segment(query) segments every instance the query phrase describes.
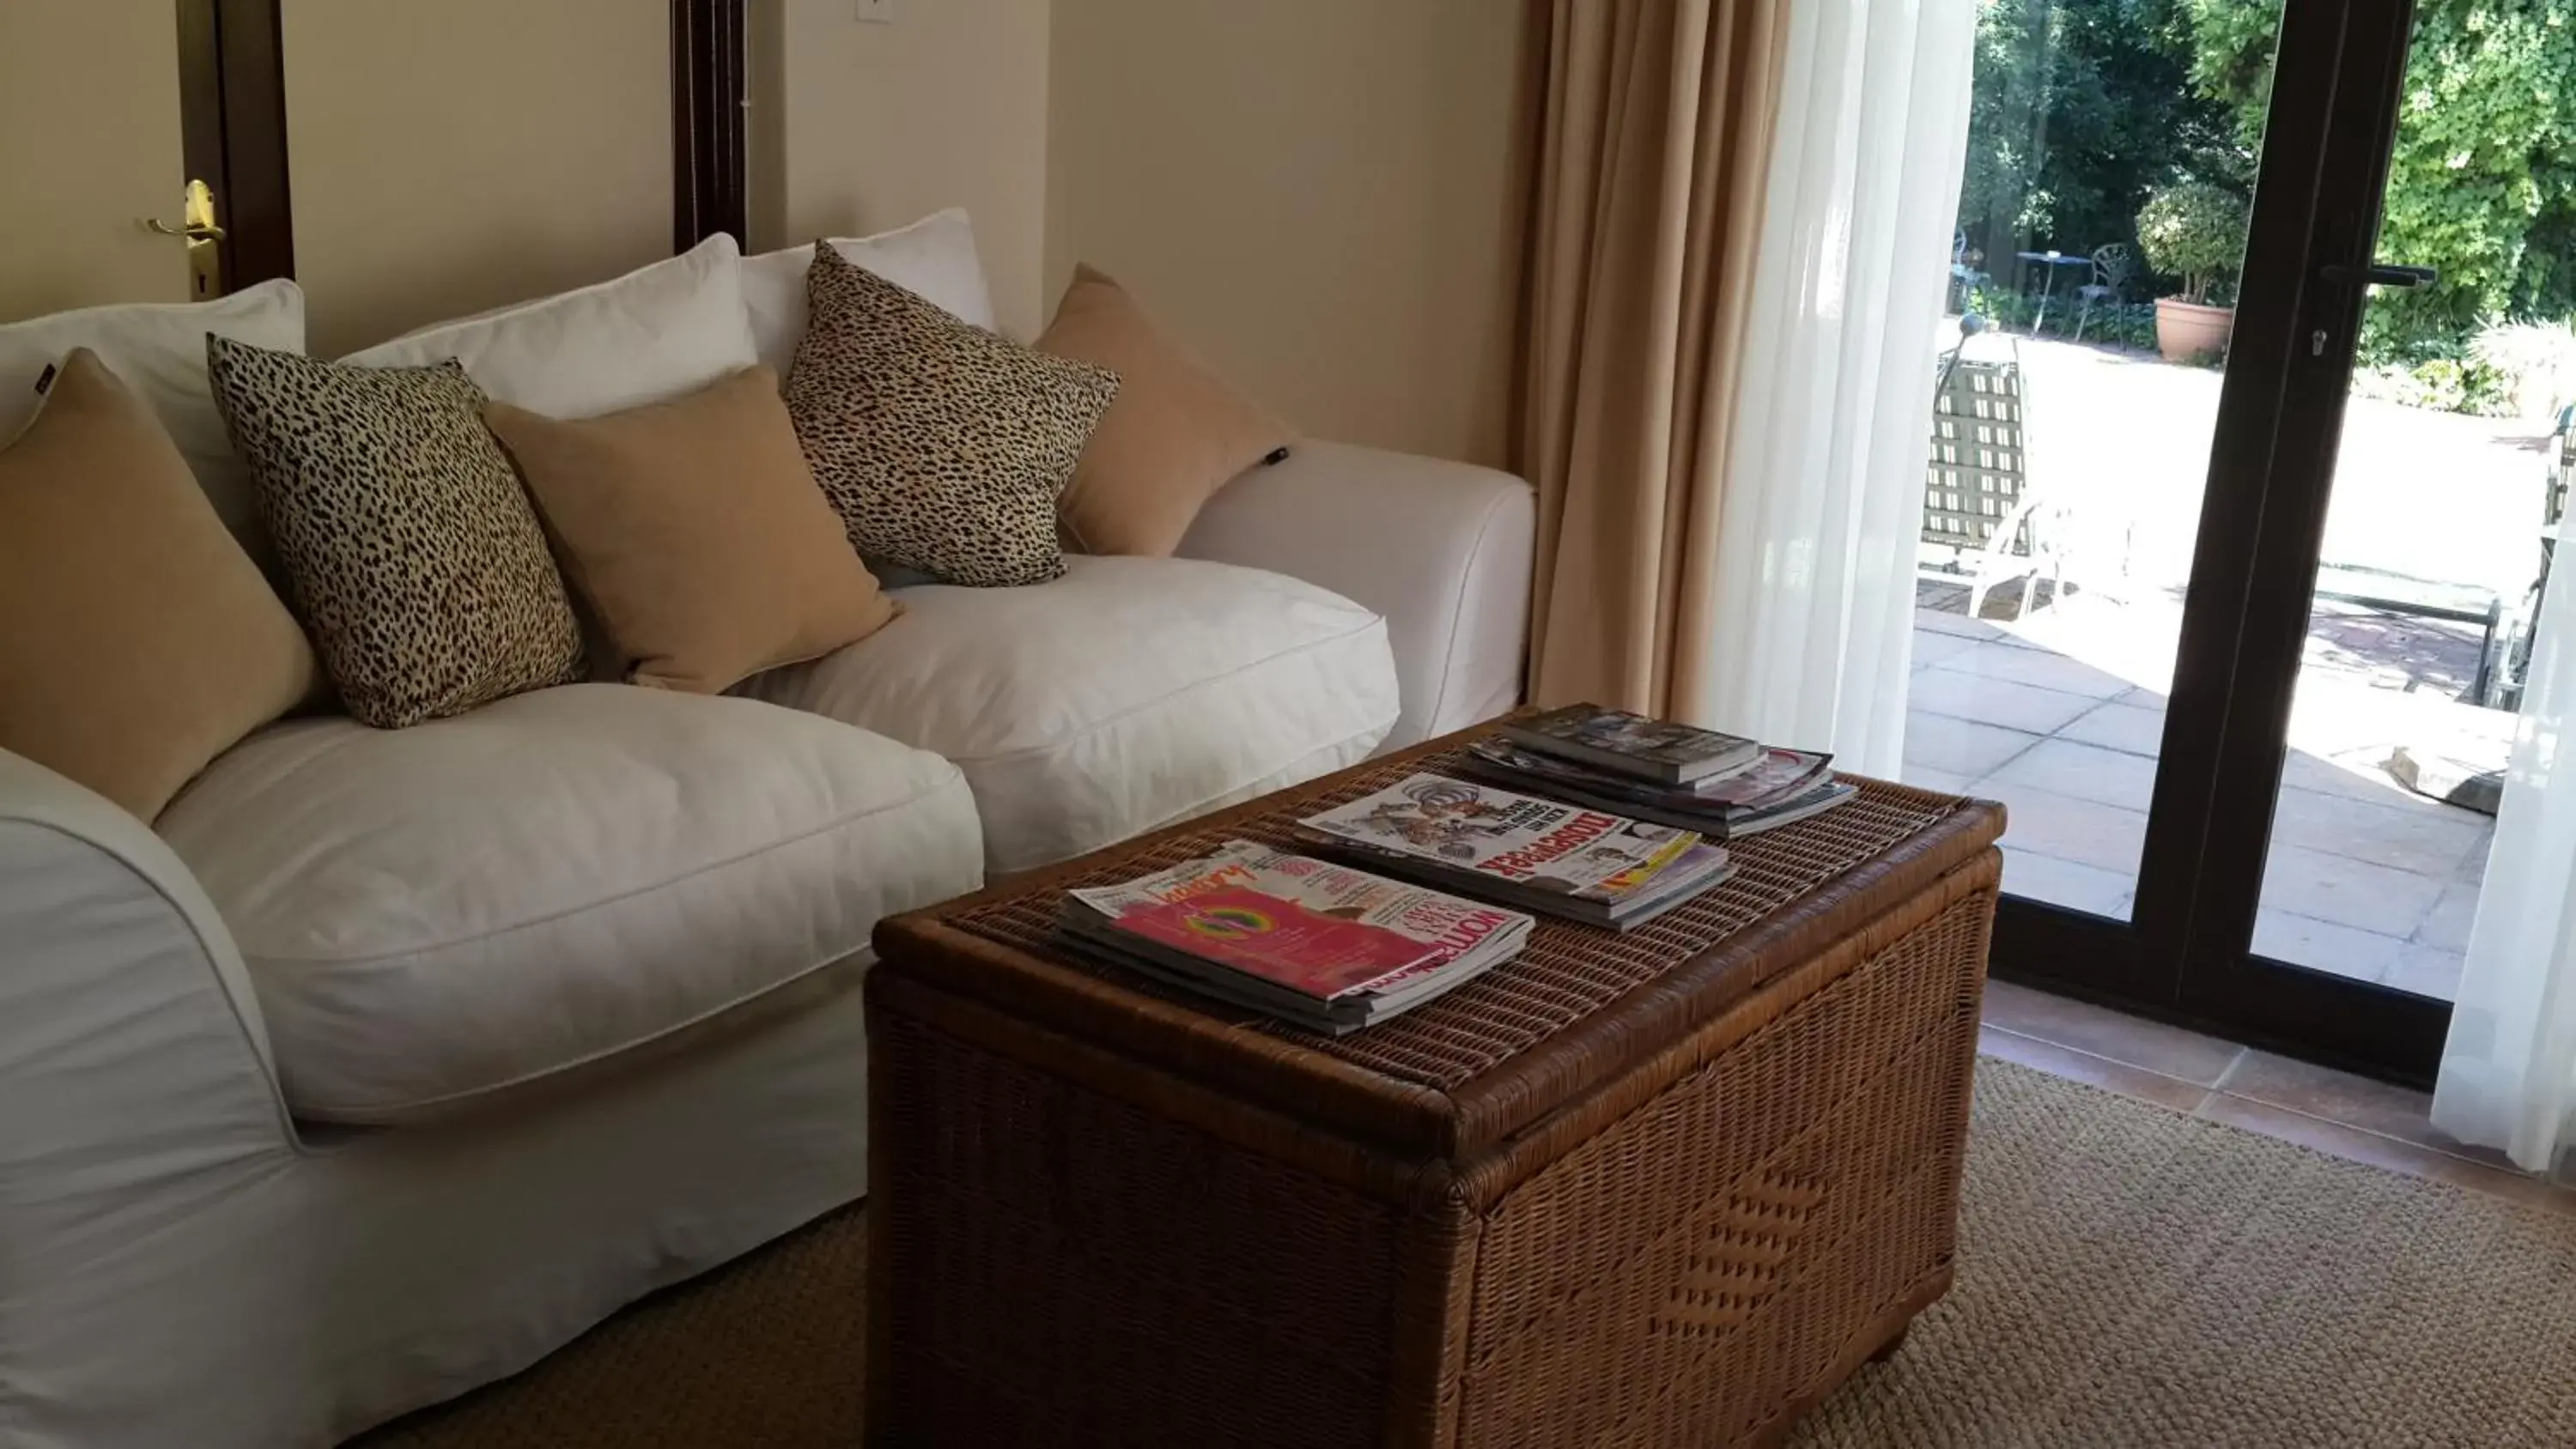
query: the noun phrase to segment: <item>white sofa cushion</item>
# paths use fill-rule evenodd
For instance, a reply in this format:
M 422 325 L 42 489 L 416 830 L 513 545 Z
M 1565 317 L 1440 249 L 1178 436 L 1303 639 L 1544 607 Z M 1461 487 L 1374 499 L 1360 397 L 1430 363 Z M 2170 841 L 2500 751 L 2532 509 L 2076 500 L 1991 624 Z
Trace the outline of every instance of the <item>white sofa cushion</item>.
M 575 685 L 528 694 L 401 731 L 376 731 L 342 718 L 291 721 L 254 736 L 218 760 L 157 822 L 229 924 L 257 989 L 289 1101 L 300 1116 L 383 1123 L 426 1117 L 674 1032 L 861 950 L 877 918 L 979 885 L 981 843 L 967 785 L 948 761 L 834 722 L 745 700 L 605 685 Z
M 998 331 L 986 281 L 979 262 L 967 213 L 951 207 L 900 229 L 859 238 L 834 238 L 830 243 L 851 262 L 926 299 L 972 325 Z M 810 243 L 745 258 L 742 264 L 744 296 L 759 358 L 783 376 L 788 372 L 807 323 L 806 275 L 813 251 Z
M 191 468 L 224 523 L 259 558 L 266 557 L 255 489 L 248 469 L 236 455 L 212 396 L 206 373 L 206 336 L 211 333 L 267 349 L 303 353 L 305 346 L 305 299 L 297 284 L 283 279 L 263 282 L 212 302 L 100 306 L 0 326 L 0 447 L 19 435 L 42 401 L 36 381 L 77 346 L 92 349 L 152 409 Z
M 894 591 L 906 612 L 877 634 L 816 661 L 755 677 L 745 691 L 861 726 L 948 757 L 966 773 L 983 820 L 986 868 L 994 875 L 1031 869 L 1342 767 L 1365 757 L 1398 716 L 1397 688 L 1383 620 L 1333 593 L 1277 574 L 1183 559 L 1071 556 L 1063 579 L 1014 589 L 921 585 Z
M 589 417 L 680 396 L 752 365 L 758 360 L 743 299 L 740 252 L 730 236 L 719 232 L 686 253 L 601 283 L 478 316 L 433 325 L 341 359 L 349 364 L 374 367 L 427 366 L 454 356 L 488 396 L 559 419 Z

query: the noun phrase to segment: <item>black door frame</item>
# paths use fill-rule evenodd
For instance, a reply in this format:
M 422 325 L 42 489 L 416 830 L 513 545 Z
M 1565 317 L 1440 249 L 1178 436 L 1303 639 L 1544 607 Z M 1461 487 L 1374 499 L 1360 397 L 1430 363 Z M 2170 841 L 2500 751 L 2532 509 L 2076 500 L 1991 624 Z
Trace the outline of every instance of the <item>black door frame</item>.
M 295 274 L 280 0 L 176 0 L 184 158 L 190 177 L 205 179 L 216 190 L 225 237 L 218 245 L 227 290 Z M 684 251 L 719 231 L 747 240 L 744 37 L 746 0 L 669 0 L 670 28 L 674 252 Z
M 2323 263 L 2369 260 L 2411 31 L 2412 0 L 2357 7 L 2334 0 L 2287 0 L 2229 361 L 2222 389 L 2172 689 L 2130 922 L 2007 896 L 1998 917 L 1992 958 L 1996 975 L 2202 1027 L 2299 1055 L 2402 1080 L 2430 1080 L 2449 1015 L 2445 1004 L 2251 955 L 2251 940 L 2346 395 L 2363 291 L 2317 277 Z

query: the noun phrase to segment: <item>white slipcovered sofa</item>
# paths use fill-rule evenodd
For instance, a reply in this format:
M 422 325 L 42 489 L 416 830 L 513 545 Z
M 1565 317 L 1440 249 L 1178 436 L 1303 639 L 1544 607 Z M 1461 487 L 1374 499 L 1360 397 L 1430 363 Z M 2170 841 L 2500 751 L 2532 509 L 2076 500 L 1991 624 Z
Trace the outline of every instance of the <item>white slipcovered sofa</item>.
M 150 827 L 48 769 L 0 751 L 0 1442 L 17 1449 L 319 1445 L 520 1369 L 635 1297 L 718 1264 L 864 1193 L 866 1047 L 856 986 L 876 920 L 1493 715 L 1518 697 L 1533 507 L 1521 480 L 1468 466 L 1314 441 L 1222 490 L 1174 559 L 1074 558 L 1063 580 L 1026 589 L 899 588 L 904 616 L 858 645 L 710 698 L 592 683 L 541 691 L 396 733 L 325 715 L 282 720 L 224 754 Z M 674 393 L 793 346 L 802 252 L 743 260 L 724 239 L 609 284 L 401 339 L 352 360 L 397 363 L 457 355 L 495 396 L 563 414 L 595 413 Z M 247 509 L 188 356 L 209 329 L 300 347 L 301 297 L 285 283 L 196 308 L 117 308 L 0 327 L 0 394 L 71 345 L 90 345 L 151 397 L 229 519 Z M 972 322 L 992 322 L 961 214 L 845 248 Z

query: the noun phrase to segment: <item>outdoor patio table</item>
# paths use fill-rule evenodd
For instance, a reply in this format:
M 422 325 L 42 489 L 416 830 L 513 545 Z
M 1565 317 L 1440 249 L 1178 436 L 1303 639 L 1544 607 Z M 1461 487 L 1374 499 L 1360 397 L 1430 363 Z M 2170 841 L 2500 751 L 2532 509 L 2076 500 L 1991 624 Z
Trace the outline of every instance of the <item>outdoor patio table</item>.
M 2065 254 L 2055 249 L 2042 252 L 2023 251 L 2015 254 L 2021 261 L 2041 264 L 2045 267 L 2042 300 L 2030 331 L 2032 337 L 2038 336 L 2053 292 L 2054 280 L 2058 268 L 2065 267 L 2091 268 L 2091 257 Z

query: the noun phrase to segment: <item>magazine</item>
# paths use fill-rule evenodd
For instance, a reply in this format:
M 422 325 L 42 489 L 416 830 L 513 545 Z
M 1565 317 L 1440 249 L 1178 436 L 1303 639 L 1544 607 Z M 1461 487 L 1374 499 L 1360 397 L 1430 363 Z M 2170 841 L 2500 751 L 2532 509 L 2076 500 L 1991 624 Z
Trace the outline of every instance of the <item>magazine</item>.
M 1724 780 L 1696 786 L 1657 786 L 1604 774 L 1573 763 L 1524 750 L 1501 739 L 1489 738 L 1474 743 L 1460 768 L 1470 775 L 1507 787 L 1535 789 L 1579 805 L 1624 812 L 1650 822 L 1699 832 L 1718 841 L 1735 839 L 1808 817 L 1852 797 L 1856 788 L 1836 782 L 1829 771 L 1831 755 L 1774 747 L 1756 767 Z
M 1526 748 L 1569 759 L 1597 769 L 1664 784 L 1680 784 L 1737 773 L 1761 762 L 1762 746 L 1750 739 L 1581 703 L 1501 725 L 1505 736 Z
M 1132 881 L 1067 892 L 1059 922 L 1081 945 L 1137 970 L 1331 1034 L 1354 1030 L 1445 993 L 1518 953 L 1534 923 L 1527 915 L 1374 876 L 1352 868 L 1243 841 L 1231 841 L 1215 853 Z
M 1600 924 L 1629 925 L 1722 879 L 1732 869 L 1725 853 L 1691 830 L 1668 828 L 1602 809 L 1553 801 L 1440 775 L 1418 773 L 1385 790 L 1300 821 L 1299 838 L 1512 904 Z

